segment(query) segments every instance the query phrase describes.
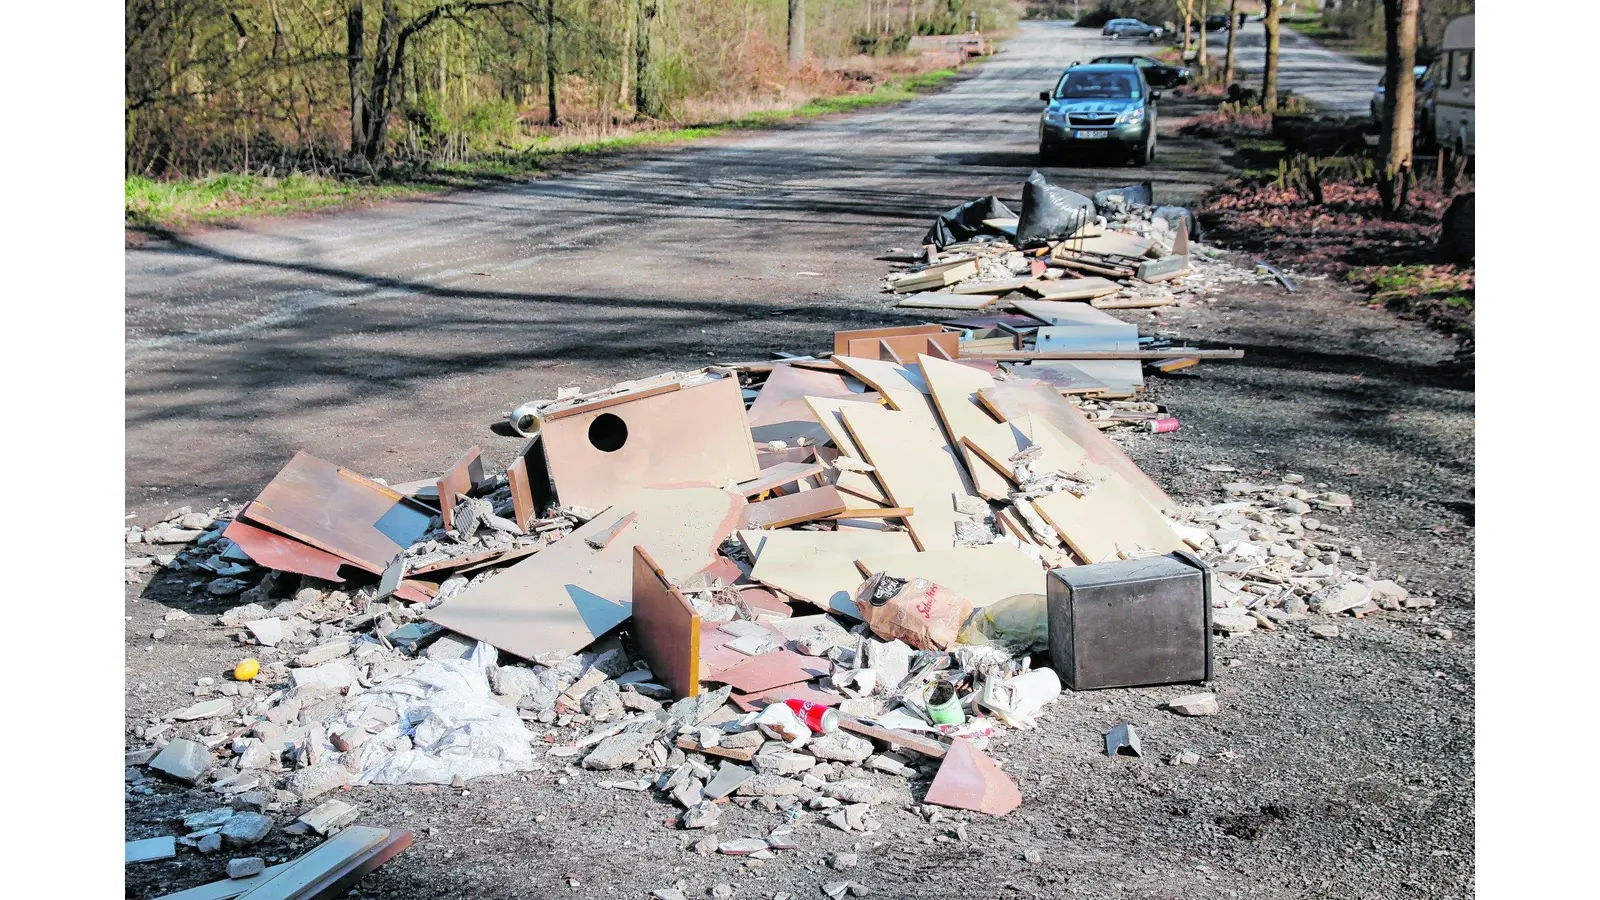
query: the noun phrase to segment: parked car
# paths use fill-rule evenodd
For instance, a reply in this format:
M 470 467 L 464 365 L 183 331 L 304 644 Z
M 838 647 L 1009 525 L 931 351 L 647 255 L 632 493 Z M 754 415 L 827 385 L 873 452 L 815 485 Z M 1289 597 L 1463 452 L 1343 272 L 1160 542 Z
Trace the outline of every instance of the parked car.
M 1204 19 L 1204 27 L 1206 31 L 1214 31 L 1227 30 L 1229 26 L 1229 16 L 1225 14 L 1209 15 Z M 1198 30 L 1201 24 L 1199 18 L 1190 21 L 1190 32 Z
M 1102 35 L 1113 39 L 1142 37 L 1150 39 L 1159 38 L 1164 32 L 1160 26 L 1150 25 L 1136 19 L 1124 18 L 1110 20 L 1103 26 Z
M 1135 165 L 1146 166 L 1154 160 L 1156 152 L 1156 102 L 1162 95 L 1146 81 L 1138 67 L 1130 64 L 1090 64 L 1070 67 L 1062 75 L 1053 90 L 1040 92 L 1040 99 L 1047 103 L 1040 120 L 1040 157 L 1046 162 L 1075 157 L 1089 152 L 1110 150 L 1129 156 Z
M 1386 71 L 1375 88 L 1369 103 L 1371 116 L 1374 128 L 1381 129 L 1382 118 L 1386 91 Z M 1425 76 L 1429 67 L 1420 65 L 1414 67 L 1413 76 L 1416 83 L 1419 103 L 1419 110 Z
M 1099 56 L 1090 61 L 1094 64 L 1130 64 L 1140 69 L 1151 88 L 1166 89 L 1189 83 L 1192 75 L 1190 68 L 1166 65 L 1148 56 Z
M 1474 40 L 1475 16 L 1469 15 L 1448 21 L 1441 45 L 1438 75 L 1434 85 L 1432 104 L 1432 132 L 1438 145 L 1468 156 L 1475 154 L 1475 106 L 1473 96 L 1473 85 L 1475 77 Z

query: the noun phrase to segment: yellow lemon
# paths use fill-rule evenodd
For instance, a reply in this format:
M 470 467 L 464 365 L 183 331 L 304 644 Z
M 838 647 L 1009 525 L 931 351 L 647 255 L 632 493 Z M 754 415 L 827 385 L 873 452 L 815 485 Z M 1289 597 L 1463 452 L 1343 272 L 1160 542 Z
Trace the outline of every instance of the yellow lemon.
M 249 681 L 256 677 L 260 670 L 260 663 L 255 659 L 251 658 L 243 661 L 237 665 L 233 673 L 234 677 L 237 681 Z

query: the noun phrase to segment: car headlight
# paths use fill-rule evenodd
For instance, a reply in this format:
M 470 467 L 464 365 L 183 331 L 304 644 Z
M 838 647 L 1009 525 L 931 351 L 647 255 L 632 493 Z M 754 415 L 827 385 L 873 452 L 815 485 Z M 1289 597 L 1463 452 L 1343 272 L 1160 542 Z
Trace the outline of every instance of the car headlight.
M 1133 125 L 1142 124 L 1144 117 L 1144 110 L 1142 106 L 1128 109 L 1118 115 L 1115 121 L 1115 125 Z
M 1049 123 L 1056 124 L 1066 123 L 1066 111 L 1052 108 L 1047 110 L 1045 114 L 1045 121 Z

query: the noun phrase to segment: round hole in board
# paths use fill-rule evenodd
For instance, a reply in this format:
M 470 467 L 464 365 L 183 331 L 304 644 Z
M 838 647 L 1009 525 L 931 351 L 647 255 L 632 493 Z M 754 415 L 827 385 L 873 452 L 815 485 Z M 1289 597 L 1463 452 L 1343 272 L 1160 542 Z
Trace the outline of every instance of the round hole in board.
M 619 417 L 610 413 L 603 413 L 592 421 L 588 430 L 588 437 L 592 446 L 603 452 L 615 452 L 623 447 L 628 437 L 628 430 L 625 422 Z

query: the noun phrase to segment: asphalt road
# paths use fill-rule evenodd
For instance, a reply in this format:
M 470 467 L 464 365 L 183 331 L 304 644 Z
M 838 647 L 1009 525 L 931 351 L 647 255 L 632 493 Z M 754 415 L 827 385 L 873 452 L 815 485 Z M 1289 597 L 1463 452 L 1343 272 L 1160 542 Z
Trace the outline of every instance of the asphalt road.
M 1340 115 L 1366 115 L 1370 112 L 1369 100 L 1384 71 L 1379 67 L 1361 62 L 1323 46 L 1284 25 L 1280 30 L 1279 86 L 1304 97 L 1319 110 Z M 1252 19 L 1238 34 L 1235 50 L 1236 67 L 1244 73 L 1235 79 L 1259 88 L 1260 77 L 1265 65 L 1265 32 L 1261 21 Z M 1214 32 L 1208 35 L 1208 54 L 1220 65 L 1226 50 L 1226 32 Z
M 407 480 L 437 472 L 475 442 L 491 456 L 515 445 L 486 429 L 512 407 L 576 381 L 591 389 L 621 379 L 724 359 L 820 349 L 830 331 L 901 318 L 876 287 L 886 267 L 872 258 L 892 246 L 915 246 L 929 221 L 943 209 L 990 192 L 1015 200 L 1036 159 L 1038 96 L 1070 61 L 1125 46 L 1060 23 L 1030 23 L 974 74 L 950 90 L 895 107 L 652 153 L 601 171 L 344 213 L 264 221 L 147 243 L 126 251 L 126 503 L 141 519 L 175 505 L 248 499 L 300 448 L 373 476 Z M 1053 180 L 1092 190 L 1151 177 L 1161 198 L 1184 203 L 1226 176 L 1215 149 L 1199 141 L 1163 141 L 1155 168 L 1048 169 Z

